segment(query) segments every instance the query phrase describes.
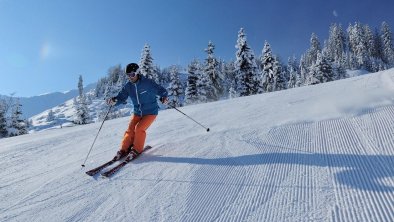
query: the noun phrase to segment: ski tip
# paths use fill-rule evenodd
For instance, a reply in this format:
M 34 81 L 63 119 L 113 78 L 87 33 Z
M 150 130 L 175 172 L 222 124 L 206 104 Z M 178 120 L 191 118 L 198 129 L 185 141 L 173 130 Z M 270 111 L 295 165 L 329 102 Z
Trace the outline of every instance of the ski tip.
M 88 173 L 90 172 L 85 172 L 87 175 L 92 176 L 95 174 Z
M 84 164 L 81 165 L 84 169 L 85 165 Z

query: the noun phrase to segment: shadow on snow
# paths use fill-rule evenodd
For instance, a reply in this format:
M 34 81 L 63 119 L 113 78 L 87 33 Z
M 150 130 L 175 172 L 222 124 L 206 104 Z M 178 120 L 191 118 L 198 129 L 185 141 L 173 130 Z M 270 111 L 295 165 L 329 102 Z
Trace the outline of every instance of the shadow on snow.
M 281 164 L 290 164 L 323 167 L 341 167 L 346 169 L 342 170 L 334 175 L 337 182 L 344 185 L 354 188 L 365 190 L 381 192 L 394 192 L 394 187 L 384 184 L 380 179 L 389 178 L 394 179 L 394 156 L 374 155 L 362 155 L 340 154 L 326 154 L 288 153 L 265 153 L 263 154 L 256 154 L 240 156 L 217 158 L 211 158 L 178 157 L 158 156 L 151 156 L 143 161 L 155 162 L 182 163 L 201 165 L 226 166 L 247 166 L 258 165 Z

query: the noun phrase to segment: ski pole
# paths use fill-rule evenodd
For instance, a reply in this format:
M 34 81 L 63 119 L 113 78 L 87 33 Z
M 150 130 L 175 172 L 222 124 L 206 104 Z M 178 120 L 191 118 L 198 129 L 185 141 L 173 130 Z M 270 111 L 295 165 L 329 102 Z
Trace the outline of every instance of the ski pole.
M 88 153 L 83 164 L 80 166 L 85 167 L 85 164 L 88 158 L 95 143 L 100 131 L 101 131 L 103 125 L 109 113 L 113 106 L 114 105 L 111 105 L 108 110 L 100 127 L 93 142 L 93 144 L 92 144 Z
M 189 116 L 178 109 L 174 106 L 167 104 L 169 107 L 173 108 L 187 117 L 202 127 L 208 132 L 210 131 L 210 129 L 206 127 Z

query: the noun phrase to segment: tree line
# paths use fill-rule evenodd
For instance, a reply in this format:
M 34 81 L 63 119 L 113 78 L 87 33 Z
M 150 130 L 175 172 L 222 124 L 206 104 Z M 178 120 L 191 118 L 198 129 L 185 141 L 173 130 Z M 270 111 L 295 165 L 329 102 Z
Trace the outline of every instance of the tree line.
M 345 31 L 340 24 L 333 23 L 329 28 L 328 39 L 321 43 L 317 35 L 312 32 L 310 40 L 310 47 L 299 59 L 295 56 L 288 58 L 287 63 L 282 62 L 278 55 L 274 54 L 268 41 L 264 45 L 260 56 L 255 56 L 254 51 L 248 43 L 245 30 L 241 28 L 238 33 L 235 56 L 234 61 L 223 61 L 214 55 L 215 45 L 210 40 L 205 51 L 207 55 L 204 61 L 194 60 L 186 67 L 187 79 L 186 84 L 181 82 L 179 74 L 185 69 L 175 65 L 162 70 L 154 64 L 149 44 L 145 45 L 141 55 L 140 66 L 140 73 L 162 84 L 166 85 L 170 96 L 170 104 L 174 106 L 209 102 L 224 99 L 270 92 L 308 85 L 312 85 L 341 79 L 348 78 L 346 70 L 357 70 L 362 69 L 372 72 L 388 69 L 394 66 L 394 52 L 390 27 L 386 22 L 382 22 L 380 29 L 372 30 L 369 26 L 356 21 L 354 24 L 350 24 Z M 119 65 L 110 69 L 107 76 L 99 80 L 96 89 L 96 96 L 108 97 L 116 94 L 125 82 L 123 70 Z

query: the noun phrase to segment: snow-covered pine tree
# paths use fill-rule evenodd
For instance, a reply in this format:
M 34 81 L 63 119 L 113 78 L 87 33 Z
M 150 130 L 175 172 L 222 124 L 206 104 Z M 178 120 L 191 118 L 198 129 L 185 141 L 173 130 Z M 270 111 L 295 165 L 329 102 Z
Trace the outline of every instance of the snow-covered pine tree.
M 383 63 L 383 45 L 382 41 L 381 36 L 378 29 L 376 28 L 375 27 L 374 36 L 374 45 L 375 47 L 373 51 L 372 57 L 373 57 L 379 60 L 382 60 Z
M 51 121 L 55 120 L 55 118 L 54 113 L 52 109 L 50 109 L 47 115 L 46 121 L 49 122 L 53 122 Z
M 6 117 L 5 108 L 3 104 L 3 103 L 0 102 L 0 138 L 4 138 L 8 136 L 7 123 Z
M 342 61 L 341 60 L 343 55 L 343 51 L 344 53 L 346 49 L 346 36 L 340 24 L 339 25 L 335 23 L 330 26 L 329 33 L 329 37 L 327 43 L 327 54 L 329 58 L 336 62 Z
M 199 73 L 201 68 L 200 67 L 199 61 L 196 59 L 194 59 L 188 66 L 188 71 L 187 86 L 185 92 L 185 104 L 194 104 L 198 102 L 198 90 L 197 86 Z
M 86 102 L 86 98 L 83 92 L 83 83 L 82 74 L 81 76 L 80 74 L 78 83 L 79 95 L 77 100 L 73 100 L 76 101 L 76 111 L 74 119 L 74 123 L 81 125 L 82 124 L 86 124 L 90 122 L 90 117 Z
M 237 87 L 236 91 L 238 92 L 240 96 L 247 96 L 255 94 L 262 90 L 258 89 L 261 85 L 261 79 L 259 76 L 254 54 L 252 50 L 248 45 L 246 39 L 246 35 L 243 28 L 241 28 L 238 34 L 238 36 L 236 48 L 237 48 L 235 66 L 235 71 L 237 79 Z
M 153 60 L 150 47 L 148 44 L 145 44 L 141 54 L 141 58 L 139 66 L 139 73 L 148 78 L 153 80 L 157 83 L 159 83 L 158 74 L 155 69 L 154 67 Z
M 332 67 L 333 77 L 334 80 L 338 80 L 347 78 L 346 74 L 347 76 L 346 70 L 343 64 L 343 62 L 339 61 L 340 62 L 336 62 L 332 63 Z M 343 61 L 346 58 L 342 58 Z
M 230 99 L 239 97 L 238 93 L 235 91 L 235 87 L 234 86 L 230 86 L 229 91 L 229 97 L 228 95 L 229 99 Z
M 274 70 L 275 58 L 273 57 L 270 45 L 266 40 L 265 43 L 262 53 L 261 60 L 262 81 L 263 91 L 266 92 L 270 92 L 274 91 L 274 77 L 275 75 Z
M 365 41 L 368 54 L 369 57 L 373 57 L 373 56 L 375 53 L 376 48 L 374 39 L 374 35 L 372 31 L 368 25 L 365 25 L 364 28 L 365 37 L 366 43 Z
M 285 73 L 280 62 L 278 57 L 276 55 L 274 58 L 273 70 L 274 80 L 274 88 L 273 86 L 274 91 L 278 91 L 286 89 L 287 83 L 285 76 Z
M 107 84 L 105 88 L 104 97 L 104 99 L 107 99 L 116 96 L 120 91 L 127 81 L 127 78 L 124 72 L 124 71 L 120 65 L 117 65 L 110 68 L 109 67 L 108 73 L 108 77 Z
M 324 53 L 319 52 L 317 57 L 316 64 L 312 66 L 309 77 L 308 81 L 308 85 L 312 85 L 326 82 L 333 81 L 333 75 L 332 66 L 330 62 L 329 62 Z
M 207 91 L 207 97 L 209 101 L 218 101 L 223 92 L 222 79 L 220 71 L 219 63 L 218 62 L 214 55 L 214 51 L 215 47 L 213 43 L 209 40 L 208 46 L 205 50 L 207 53 L 207 58 L 205 59 L 204 70 L 206 76 L 208 76 L 210 85 Z
M 349 42 L 349 49 L 352 54 L 351 57 L 352 64 L 354 65 L 354 59 L 356 63 L 357 64 L 356 69 L 367 68 L 369 61 L 367 46 L 367 42 L 365 34 L 365 30 L 362 24 L 358 22 L 356 22 L 353 27 L 350 23 L 348 30 Z
M 236 91 L 236 89 L 237 81 L 235 73 L 235 68 L 234 61 L 230 61 L 228 62 L 223 62 L 222 72 L 224 77 L 223 78 L 224 82 L 224 86 L 225 90 L 227 93 L 231 93 L 233 94 L 232 99 L 237 94 Z
M 297 84 L 297 78 L 299 78 L 299 76 L 297 72 L 296 65 L 295 56 L 291 57 L 289 57 L 288 60 L 287 69 L 290 77 L 288 83 L 287 88 L 293 88 L 298 87 Z
M 387 22 L 383 22 L 381 26 L 381 32 L 382 50 L 383 56 L 382 60 L 387 64 L 390 66 L 388 67 L 394 66 L 394 55 L 393 40 L 392 33 L 389 26 Z
M 307 56 L 303 55 L 302 55 L 300 59 L 299 69 L 300 77 L 299 81 L 297 82 L 297 86 L 301 86 L 306 84 L 307 79 L 309 75 L 309 70 L 306 64 L 305 57 Z
M 305 59 L 305 63 L 307 67 L 309 67 L 315 64 L 317 59 L 317 55 L 320 51 L 321 53 L 321 45 L 317 35 L 314 33 L 312 33 L 310 41 L 310 48 L 307 52 Z
M 22 105 L 17 101 L 13 108 L 12 112 L 10 125 L 8 131 L 9 129 L 9 136 L 14 136 L 23 135 L 28 133 L 27 130 L 26 126 L 25 121 L 22 116 Z
M 162 85 L 165 84 L 165 83 L 161 69 L 159 65 L 154 65 L 154 71 L 155 75 L 157 75 L 158 84 Z
M 107 82 L 108 81 L 107 78 L 103 77 L 105 78 L 100 78 L 97 83 L 96 85 L 95 92 L 94 94 L 96 98 L 100 98 L 100 97 L 104 96 L 106 88 Z
M 167 103 L 171 106 L 178 107 L 182 106 L 181 99 L 182 94 L 183 92 L 182 85 L 179 78 L 179 74 L 178 67 L 176 66 L 172 66 L 170 69 L 170 76 L 171 80 L 169 85 L 167 89 L 168 89 L 169 102 Z
M 83 96 L 78 98 L 78 104 L 76 112 L 76 115 L 74 121 L 75 123 L 80 125 L 84 124 L 88 124 L 90 122 L 90 118 L 89 111 L 87 107 L 86 100 L 86 98 L 83 94 Z
M 198 75 L 197 85 L 198 103 L 205 103 L 209 101 L 208 97 L 209 93 L 209 90 L 211 90 L 211 86 L 210 79 L 206 73 L 201 70 Z

